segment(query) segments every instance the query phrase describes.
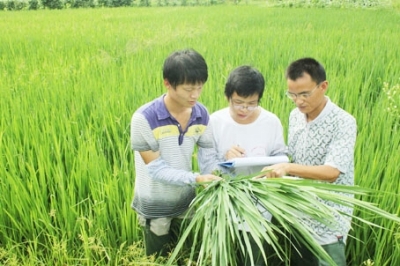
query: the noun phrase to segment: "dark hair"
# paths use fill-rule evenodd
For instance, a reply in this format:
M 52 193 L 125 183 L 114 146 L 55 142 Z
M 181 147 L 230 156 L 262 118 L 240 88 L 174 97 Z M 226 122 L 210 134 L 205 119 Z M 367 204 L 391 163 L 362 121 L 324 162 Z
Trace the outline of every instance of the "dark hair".
M 224 90 L 225 96 L 230 100 L 234 92 L 236 92 L 238 96 L 245 97 L 251 96 L 258 93 L 259 100 L 262 98 L 265 86 L 265 81 L 263 75 L 255 68 L 247 65 L 243 65 L 236 68 L 230 73 L 225 85 L 225 92 Z
M 174 87 L 186 83 L 192 84 L 201 83 L 205 83 L 208 78 L 208 68 L 205 59 L 196 51 L 192 49 L 184 49 L 186 50 L 176 51 L 169 55 L 164 62 L 163 69 L 163 78 L 168 80 L 170 84 Z
M 295 80 L 298 78 L 302 77 L 305 73 L 309 74 L 312 80 L 316 82 L 318 84 L 326 80 L 326 73 L 324 67 L 316 60 L 312 58 L 303 58 L 295 61 L 290 64 L 286 71 L 286 79 Z

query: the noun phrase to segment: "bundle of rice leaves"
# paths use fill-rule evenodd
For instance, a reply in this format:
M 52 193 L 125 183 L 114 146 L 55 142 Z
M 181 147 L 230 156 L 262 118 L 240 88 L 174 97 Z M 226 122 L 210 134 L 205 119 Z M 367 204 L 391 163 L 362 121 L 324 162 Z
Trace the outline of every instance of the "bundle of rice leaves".
M 374 214 L 400 223 L 400 218 L 385 211 L 368 202 L 358 200 L 354 195 L 364 195 L 374 191 L 356 186 L 339 185 L 305 179 L 281 178 L 255 179 L 251 176 L 244 176 L 236 177 L 224 176 L 223 180 L 207 184 L 199 190 L 197 195 L 191 204 L 188 213 L 192 213 L 191 218 L 185 219 L 180 239 L 166 264 L 171 266 L 179 256 L 184 257 L 188 265 L 213 265 L 217 266 L 226 265 L 237 266 L 237 257 L 239 253 L 252 255 L 250 242 L 248 236 L 251 235 L 261 251 L 265 262 L 269 263 L 267 258 L 272 254 L 267 254 L 262 245 L 262 241 L 266 241 L 270 246 L 275 256 L 282 261 L 289 261 L 289 247 L 296 241 L 312 250 L 314 254 L 331 265 L 335 264 L 313 237 L 313 230 L 304 223 L 303 219 L 314 219 L 330 227 L 341 226 L 336 224 L 334 216 L 350 216 L 361 221 L 369 226 L 375 224 L 349 214 L 344 213 L 323 203 L 322 200 L 326 200 L 346 206 L 357 207 Z M 257 205 L 261 205 L 273 215 L 274 222 L 267 221 L 261 214 Z M 243 234 L 243 220 L 246 224 L 247 234 Z M 282 245 L 282 239 L 286 241 L 290 245 Z M 191 247 L 186 249 L 189 242 Z

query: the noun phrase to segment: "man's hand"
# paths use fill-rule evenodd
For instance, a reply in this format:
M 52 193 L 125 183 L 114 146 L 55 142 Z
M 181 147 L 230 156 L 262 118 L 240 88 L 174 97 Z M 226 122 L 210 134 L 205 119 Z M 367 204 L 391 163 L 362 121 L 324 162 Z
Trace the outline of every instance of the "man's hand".
M 225 159 L 228 160 L 235 158 L 240 158 L 245 156 L 245 150 L 239 146 L 237 145 L 238 146 L 233 146 L 227 151 L 225 155 Z
M 207 182 L 218 181 L 224 179 L 220 177 L 215 175 L 209 174 L 205 175 L 198 175 L 196 178 L 196 182 L 200 183 Z
M 280 177 L 288 175 L 290 163 L 280 163 L 278 164 L 277 164 L 269 166 L 263 168 L 261 172 L 264 172 L 259 176 L 257 176 L 258 178 L 267 177 L 265 178 Z

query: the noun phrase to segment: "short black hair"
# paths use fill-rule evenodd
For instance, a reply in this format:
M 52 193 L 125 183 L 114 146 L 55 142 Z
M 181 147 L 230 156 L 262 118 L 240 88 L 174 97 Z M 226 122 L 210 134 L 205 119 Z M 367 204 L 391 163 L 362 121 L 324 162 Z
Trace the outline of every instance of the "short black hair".
M 231 71 L 225 85 L 225 92 L 224 90 L 225 96 L 230 100 L 234 92 L 236 92 L 238 96 L 245 97 L 251 96 L 258 93 L 259 100 L 262 98 L 265 87 L 265 80 L 263 76 L 260 71 L 253 67 L 248 65 L 243 65 L 238 67 Z
M 164 62 L 163 69 L 163 78 L 168 80 L 169 83 L 174 87 L 186 83 L 190 84 L 203 83 L 207 82 L 208 76 L 208 68 L 205 59 L 196 51 L 192 49 L 186 49 L 184 50 L 176 51 L 172 53 L 168 56 Z
M 295 80 L 301 77 L 306 73 L 310 75 L 311 79 L 317 83 L 318 84 L 326 80 L 326 73 L 324 67 L 318 61 L 313 58 L 305 57 L 307 58 L 302 58 L 295 61 L 291 63 L 288 67 L 286 71 L 286 79 Z

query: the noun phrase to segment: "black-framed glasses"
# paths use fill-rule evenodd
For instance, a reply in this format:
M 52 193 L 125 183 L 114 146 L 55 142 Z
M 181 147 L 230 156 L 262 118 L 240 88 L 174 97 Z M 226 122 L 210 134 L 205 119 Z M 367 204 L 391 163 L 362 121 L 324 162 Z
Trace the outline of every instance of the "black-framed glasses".
M 293 100 L 296 100 L 297 98 L 304 99 L 302 100 L 309 98 L 313 93 L 320 85 L 320 83 L 319 82 L 311 91 L 299 93 L 299 94 L 288 92 L 290 91 L 286 91 L 286 96 Z

